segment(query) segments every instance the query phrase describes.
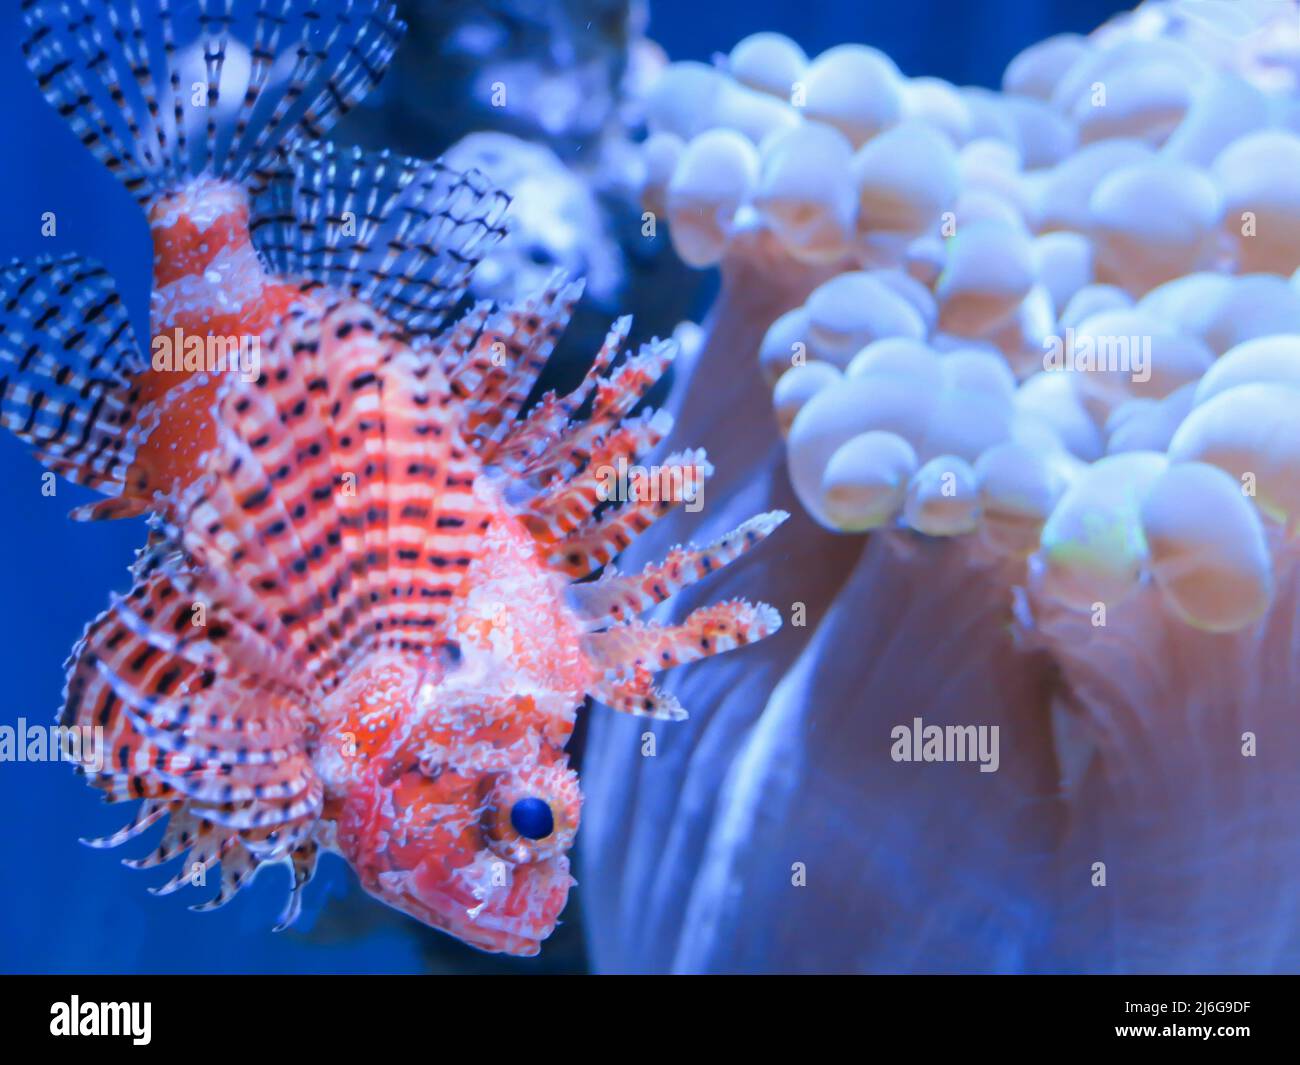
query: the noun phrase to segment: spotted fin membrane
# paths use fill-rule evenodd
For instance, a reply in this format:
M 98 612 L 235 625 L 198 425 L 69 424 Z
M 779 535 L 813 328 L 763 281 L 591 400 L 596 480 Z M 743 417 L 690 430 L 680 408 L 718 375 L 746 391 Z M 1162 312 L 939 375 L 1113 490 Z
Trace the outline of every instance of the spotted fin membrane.
M 473 589 L 472 573 L 502 528 L 523 532 L 536 549 L 530 565 L 553 575 L 558 602 L 577 618 L 589 695 L 620 711 L 675 719 L 686 712 L 652 683 L 655 672 L 759 640 L 781 625 L 775 609 L 738 600 L 700 608 L 676 626 L 640 621 L 638 614 L 759 544 L 787 515 L 764 514 L 706 547 L 680 547 L 638 575 L 620 575 L 605 563 L 676 501 L 630 501 L 601 508 L 603 466 L 624 457 L 630 462 L 660 442 L 672 426 L 666 414 L 631 414 L 674 355 L 671 343 L 653 342 L 628 358 L 619 356 L 630 323 L 617 322 L 583 383 L 570 395 L 546 394 L 528 410 L 524 405 L 581 289 L 557 277 L 543 292 L 501 312 L 482 305 L 442 333 L 417 343 L 366 304 L 341 297 L 293 308 L 273 334 L 258 381 L 224 381 L 216 403 L 217 444 L 204 458 L 202 477 L 177 494 L 158 521 L 160 538 L 137 562 L 134 587 L 91 624 L 70 659 L 63 724 L 103 727 L 109 758 L 93 781 L 111 801 L 144 800 L 134 822 L 94 846 L 116 846 L 167 816 L 163 841 L 144 867 L 185 855 L 182 872 L 160 890 L 187 884 L 196 870 L 221 865 L 221 887 L 204 909 L 224 904 L 263 863 L 288 864 L 293 888 L 281 925 L 292 921 L 320 849 L 331 845 L 330 807 L 313 759 L 331 693 L 383 653 L 430 659 L 447 652 L 449 616 Z M 705 456 L 688 452 L 686 462 L 707 473 Z

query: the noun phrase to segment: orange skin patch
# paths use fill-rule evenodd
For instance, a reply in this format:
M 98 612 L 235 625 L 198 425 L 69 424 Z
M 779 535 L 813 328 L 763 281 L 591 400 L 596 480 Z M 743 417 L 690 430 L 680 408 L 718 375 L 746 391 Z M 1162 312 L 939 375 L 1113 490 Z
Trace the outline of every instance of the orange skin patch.
M 220 212 L 207 228 L 200 228 L 190 216 L 182 212 L 171 222 L 169 218 L 176 208 L 171 198 L 165 198 L 154 204 L 149 213 L 154 251 L 154 285 L 160 287 L 187 276 L 200 275 L 213 263 L 222 250 L 249 242 L 249 213 L 246 201 L 233 200 L 230 207 L 218 206 Z
M 263 272 L 251 244 L 247 195 L 236 186 L 202 179 L 155 202 L 148 213 L 154 249 L 154 337 L 171 341 L 177 329 L 190 336 L 263 337 L 293 304 L 306 298 L 297 285 L 279 281 Z M 127 479 L 126 493 L 133 500 L 122 509 L 139 514 L 152 502 L 154 493 L 188 485 L 197 476 L 199 459 L 216 443 L 210 411 L 222 376 L 213 373 L 206 384 L 181 387 L 191 381 L 191 374 L 148 369 L 134 380 L 138 412 L 156 404 L 156 425 L 136 447 L 135 460 Z M 216 267 L 232 260 L 244 264 L 237 287 L 255 292 L 235 310 L 229 309 L 231 281 Z M 183 297 L 171 302 L 158 299 L 169 289 L 184 292 Z M 161 302 L 166 312 L 157 314 Z

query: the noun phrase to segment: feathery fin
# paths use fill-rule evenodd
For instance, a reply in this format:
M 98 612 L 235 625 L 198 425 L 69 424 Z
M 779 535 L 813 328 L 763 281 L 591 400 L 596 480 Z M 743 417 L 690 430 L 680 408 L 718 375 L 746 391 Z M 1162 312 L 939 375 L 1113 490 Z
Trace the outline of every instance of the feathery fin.
M 362 299 L 400 325 L 415 331 L 435 328 L 462 297 L 473 268 L 504 234 L 503 217 L 510 199 L 475 171 L 459 172 L 438 161 L 426 162 L 383 151 L 341 148 L 327 142 L 298 143 L 284 154 L 284 165 L 253 201 L 252 228 L 256 243 L 272 270 L 285 277 L 301 277 Z
M 82 141 L 143 205 L 201 174 L 235 183 L 263 184 L 277 168 L 278 151 L 305 137 L 318 138 L 378 84 L 405 28 L 390 0 L 258 0 L 235 8 L 233 0 L 159 1 L 149 9 L 139 0 L 23 0 L 27 34 L 22 51 L 41 91 Z
M 584 637 L 584 647 L 593 664 L 604 669 L 604 675 L 593 687 L 591 696 L 614 709 L 636 715 L 682 720 L 688 715 L 672 696 L 653 687 L 651 674 L 750 644 L 779 630 L 782 618 L 773 607 L 737 599 L 697 608 L 678 626 L 633 622 Z
M 15 262 L 0 269 L 0 423 L 31 446 L 40 460 L 51 470 L 112 497 L 121 495 L 136 445 L 148 426 L 140 421 L 133 378 L 147 368 L 112 278 L 98 263 L 73 254 L 55 258 L 45 256 L 31 263 Z
M 649 564 L 638 574 L 625 575 L 607 570 L 599 580 L 572 586 L 569 594 L 577 609 L 589 619 L 593 628 L 625 622 L 663 602 L 682 589 L 699 581 L 756 547 L 789 517 L 786 511 L 772 511 L 751 518 L 730 532 L 704 547 L 674 547 L 661 562 Z

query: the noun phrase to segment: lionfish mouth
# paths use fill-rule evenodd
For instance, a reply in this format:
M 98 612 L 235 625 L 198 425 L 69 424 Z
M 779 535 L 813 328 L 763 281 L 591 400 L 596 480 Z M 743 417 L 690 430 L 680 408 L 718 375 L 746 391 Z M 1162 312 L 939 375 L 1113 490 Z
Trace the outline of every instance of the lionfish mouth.
M 566 856 L 556 857 L 514 868 L 512 885 L 507 889 L 510 900 L 520 898 L 531 901 L 526 911 L 516 914 L 504 913 L 490 907 L 488 900 L 476 900 L 466 892 L 452 892 L 422 882 L 422 868 L 413 871 L 393 870 L 379 874 L 382 893 L 371 891 L 390 906 L 479 950 L 522 957 L 533 957 L 540 953 L 541 943 L 551 935 L 557 925 L 573 881 Z

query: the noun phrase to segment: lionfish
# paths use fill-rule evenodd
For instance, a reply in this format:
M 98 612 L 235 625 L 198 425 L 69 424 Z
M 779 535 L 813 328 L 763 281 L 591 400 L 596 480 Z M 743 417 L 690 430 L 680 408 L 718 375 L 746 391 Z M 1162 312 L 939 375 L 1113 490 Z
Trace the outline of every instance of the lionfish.
M 627 713 L 679 719 L 686 711 L 654 685 L 654 673 L 764 638 L 781 626 L 775 609 L 738 600 L 702 607 L 674 626 L 640 620 L 641 614 L 760 543 L 787 515 L 764 513 L 706 547 L 678 547 L 639 574 L 620 574 L 611 561 L 634 537 L 682 499 L 651 492 L 610 500 L 609 474 L 658 446 L 672 426 L 665 413 L 635 410 L 672 359 L 673 345 L 657 340 L 624 357 L 630 319 L 617 321 L 584 380 L 570 395 L 532 393 L 582 289 L 562 278 L 511 308 L 480 304 L 445 326 L 477 258 L 500 234 L 504 198 L 476 175 L 386 154 L 342 150 L 314 140 L 377 83 L 404 29 L 387 2 L 259 0 L 248 27 L 226 0 L 200 0 L 188 47 L 167 0 L 146 18 L 136 0 L 28 0 L 26 58 L 46 96 L 146 209 L 154 237 L 153 337 L 251 335 L 261 343 L 257 375 L 159 372 L 139 353 L 123 306 L 103 268 L 74 256 L 6 268 L 0 281 L 0 417 L 51 468 L 107 497 L 75 515 L 86 519 L 150 514 L 151 537 L 133 567 L 134 586 L 90 624 L 69 661 L 62 724 L 103 729 L 103 770 L 80 766 L 110 802 L 142 800 L 130 825 L 91 846 L 115 847 L 163 821 L 162 842 L 139 868 L 185 856 L 164 894 L 220 870 L 217 895 L 195 909 L 221 907 L 265 865 L 286 865 L 292 885 L 279 928 L 294 921 L 322 849 L 343 855 L 371 895 L 480 949 L 530 956 L 554 929 L 572 883 L 567 856 L 579 824 L 580 788 L 564 750 L 586 697 Z M 704 453 L 686 450 L 665 460 L 691 483 L 711 472 Z

